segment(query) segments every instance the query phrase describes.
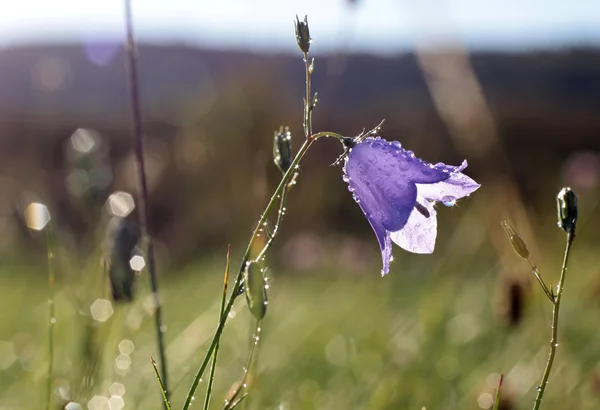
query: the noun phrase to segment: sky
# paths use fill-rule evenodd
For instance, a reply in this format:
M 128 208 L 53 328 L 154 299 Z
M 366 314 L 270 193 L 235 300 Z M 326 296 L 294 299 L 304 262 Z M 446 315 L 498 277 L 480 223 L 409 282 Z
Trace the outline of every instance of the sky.
M 164 43 L 183 43 L 213 47 L 270 51 L 295 51 L 292 18 L 308 14 L 314 45 L 311 51 L 324 52 L 339 50 L 386 54 L 413 48 L 417 43 L 434 45 L 458 41 L 476 49 L 514 49 L 553 48 L 574 45 L 600 45 L 600 0 L 355 0 L 288 0 L 132 0 L 137 40 Z M 123 0 L 0 0 L 0 47 L 33 42 L 80 41 L 123 38 Z

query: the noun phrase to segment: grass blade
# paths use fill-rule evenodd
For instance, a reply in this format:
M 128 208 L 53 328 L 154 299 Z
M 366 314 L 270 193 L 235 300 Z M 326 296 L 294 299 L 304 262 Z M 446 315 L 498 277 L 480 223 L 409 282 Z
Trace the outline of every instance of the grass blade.
M 171 410 L 171 407 L 167 396 L 167 392 L 164 385 L 157 367 L 157 363 L 155 361 L 151 356 L 150 358 L 154 371 L 155 375 L 157 379 L 161 389 L 161 393 L 163 398 L 166 410 Z

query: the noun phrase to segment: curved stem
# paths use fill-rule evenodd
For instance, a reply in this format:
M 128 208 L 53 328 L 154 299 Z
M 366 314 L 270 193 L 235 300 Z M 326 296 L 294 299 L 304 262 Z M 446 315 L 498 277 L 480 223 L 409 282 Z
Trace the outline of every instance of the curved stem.
M 250 257 L 251 251 L 255 241 L 260 231 L 281 194 L 297 170 L 298 165 L 310 146 L 318 137 L 312 136 L 306 139 L 276 189 L 259 220 L 254 230 L 242 260 L 240 268 L 236 277 L 232 291 L 224 310 L 221 319 L 198 371 L 195 376 L 184 405 L 183 410 L 187 410 L 191 404 L 193 398 L 201 378 L 219 341 L 227 319 L 235 300 L 240 293 L 243 280 L 243 274 L 247 263 Z
M 567 234 L 567 241 L 564 256 L 560 279 L 557 288 L 557 293 L 554 302 L 552 329 L 550 345 L 550 351 L 547 364 L 540 384 L 538 387 L 538 392 L 535 400 L 533 409 L 538 410 L 540 406 L 543 397 L 555 356 L 558 345 L 558 326 L 559 312 L 568 262 L 571 246 L 575 235 L 572 232 Z

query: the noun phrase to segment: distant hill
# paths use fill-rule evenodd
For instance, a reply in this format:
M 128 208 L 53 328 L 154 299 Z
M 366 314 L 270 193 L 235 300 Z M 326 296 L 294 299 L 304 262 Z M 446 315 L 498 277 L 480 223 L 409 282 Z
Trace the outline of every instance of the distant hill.
M 254 179 L 270 165 L 270 147 L 273 130 L 284 124 L 292 127 L 296 140 L 300 139 L 304 74 L 301 56 L 214 51 L 182 46 L 142 45 L 139 49 L 140 83 L 146 132 L 158 174 L 153 190 L 154 229 L 167 238 L 188 238 L 197 236 L 199 243 L 207 244 L 212 238 L 232 235 L 223 226 L 238 227 L 253 220 L 264 195 Z M 73 131 L 80 127 L 98 129 L 106 140 L 114 179 L 98 201 L 113 188 L 133 190 L 130 157 L 129 111 L 123 53 L 119 45 L 101 44 L 91 49 L 75 44 L 44 46 L 28 46 L 0 50 L 0 187 L 11 204 L 23 191 L 34 192 L 60 209 L 66 225 L 84 230 L 92 223 L 83 214 L 72 211 L 79 206 L 65 183 L 71 169 L 65 147 Z M 498 134 L 525 189 L 533 197 L 554 183 L 562 163 L 572 152 L 588 149 L 600 151 L 600 50 L 574 50 L 507 54 L 477 53 L 470 56 L 473 68 L 496 121 Z M 435 108 L 420 67 L 414 55 L 404 54 L 388 58 L 365 55 L 330 55 L 316 58 L 313 89 L 319 91 L 319 103 L 314 116 L 315 128 L 353 135 L 386 119 L 383 135 L 397 140 L 431 161 L 457 162 L 465 157 L 455 151 L 446 127 Z M 322 182 L 321 202 L 303 208 L 316 226 L 323 217 L 346 215 L 337 200 L 346 194 L 330 176 L 322 176 L 326 169 L 316 165 L 306 172 Z M 332 142 L 313 154 L 322 157 L 316 164 L 329 164 L 340 151 Z M 485 175 L 485 163 L 471 162 L 471 174 Z M 273 170 L 268 168 L 268 179 L 276 178 Z M 0 215 L 10 209 L 0 203 Z M 188 231 L 199 227 L 197 235 Z

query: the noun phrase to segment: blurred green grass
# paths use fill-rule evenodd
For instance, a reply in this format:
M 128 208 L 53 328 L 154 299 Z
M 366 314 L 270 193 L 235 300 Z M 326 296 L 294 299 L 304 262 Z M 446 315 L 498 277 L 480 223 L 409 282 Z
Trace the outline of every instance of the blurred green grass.
M 377 260 L 368 271 L 358 273 L 336 268 L 291 271 L 275 257 L 267 315 L 262 325 L 258 359 L 245 409 L 483 409 L 493 395 L 499 373 L 505 373 L 505 399 L 515 408 L 530 408 L 547 358 L 552 308 L 530 277 L 526 264 L 512 254 L 501 264 L 488 238 L 477 234 L 482 212 L 474 200 L 462 208 L 441 213 L 439 247 L 432 256 L 412 255 L 395 248 L 396 260 L 389 275 L 381 279 Z M 123 383 L 126 391 L 123 397 L 126 409 L 161 409 L 161 397 L 148 357 L 157 355 L 146 274 L 140 276 L 137 300 L 132 305 L 115 305 L 115 312 L 104 324 L 89 318 L 89 305 L 96 299 L 110 296 L 94 255 L 86 268 L 78 268 L 76 257 L 57 252 L 56 403 L 65 403 L 77 393 L 83 407 L 96 395 L 108 397 L 111 383 Z M 543 405 L 543 409 L 597 409 L 600 405 L 600 330 L 597 325 L 600 314 L 600 283 L 596 264 L 595 230 L 582 225 L 567 278 L 560 324 L 560 346 Z M 3 296 L 0 300 L 0 409 L 37 409 L 43 406 L 47 350 L 47 315 L 45 266 L 16 264 L 0 270 Z M 180 408 L 216 324 L 224 264 L 224 253 L 171 272 L 163 269 L 161 280 L 174 408 Z M 243 296 L 238 299 L 225 332 L 217 370 L 213 408 L 217 408 L 231 386 L 240 379 L 249 349 L 253 323 Z M 564 238 L 550 215 L 538 220 L 536 240 L 538 252 L 533 255 L 548 283 L 557 283 Z M 502 313 L 506 307 L 507 289 L 515 280 L 522 285 L 524 307 L 522 319 L 515 325 L 509 325 Z M 100 351 L 98 370 L 88 390 L 77 389 L 95 345 Z M 131 364 L 125 372 L 114 370 L 121 340 L 132 340 L 136 349 L 130 354 Z M 197 392 L 200 397 L 205 391 L 204 382 Z M 234 247 L 234 261 L 241 248 Z M 329 260 L 327 266 L 336 266 L 336 260 Z

